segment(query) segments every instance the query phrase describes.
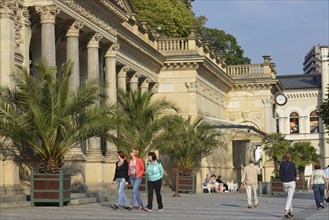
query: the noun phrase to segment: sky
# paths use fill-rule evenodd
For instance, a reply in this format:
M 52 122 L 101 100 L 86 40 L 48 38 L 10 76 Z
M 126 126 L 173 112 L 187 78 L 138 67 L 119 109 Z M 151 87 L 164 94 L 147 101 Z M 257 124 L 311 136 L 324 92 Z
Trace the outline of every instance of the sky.
M 244 55 L 250 58 L 252 64 L 263 63 L 262 55 L 271 55 L 272 62 L 276 64 L 277 75 L 303 74 L 303 64 L 305 56 L 314 45 L 329 45 L 329 0 L 193 0 L 192 9 L 197 16 L 203 15 L 207 18 L 206 27 L 221 29 L 235 37 L 238 43 L 244 51 Z

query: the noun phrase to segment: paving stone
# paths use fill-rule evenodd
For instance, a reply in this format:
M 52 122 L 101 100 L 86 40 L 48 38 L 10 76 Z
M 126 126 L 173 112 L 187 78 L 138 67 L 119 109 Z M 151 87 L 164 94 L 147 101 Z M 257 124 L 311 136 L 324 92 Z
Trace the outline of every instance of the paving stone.
M 268 195 L 259 195 L 260 204 L 258 208 L 247 209 L 246 194 L 236 193 L 202 193 L 198 194 L 180 194 L 182 197 L 172 197 L 172 193 L 163 195 L 164 211 L 159 213 L 157 210 L 156 198 L 154 197 L 152 212 L 148 212 L 137 210 L 130 211 L 126 210 L 112 210 L 111 205 L 116 201 L 116 196 L 108 197 L 108 201 L 80 205 L 60 207 L 33 207 L 11 208 L 7 209 L 3 208 L 0 209 L 0 220 L 8 220 L 19 219 L 48 220 L 71 219 L 75 220 L 106 219 L 148 219 L 165 220 L 196 219 L 200 220 L 211 219 L 228 219 L 232 220 L 236 219 L 257 220 L 267 220 L 283 219 L 285 200 L 285 195 L 279 195 L 272 196 Z M 315 206 L 314 196 L 312 192 L 299 192 L 294 195 L 293 204 L 295 217 L 291 219 L 306 219 L 325 220 L 329 219 L 329 203 L 325 209 L 317 210 Z M 147 202 L 145 193 L 142 197 L 145 206 Z M 129 202 L 131 194 L 127 194 Z

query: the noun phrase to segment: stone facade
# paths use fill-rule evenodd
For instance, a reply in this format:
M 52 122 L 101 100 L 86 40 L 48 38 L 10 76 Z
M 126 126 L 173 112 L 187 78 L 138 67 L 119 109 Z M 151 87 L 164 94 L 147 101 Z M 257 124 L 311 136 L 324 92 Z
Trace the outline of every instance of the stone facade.
M 194 118 L 202 116 L 210 120 L 224 122 L 231 126 L 222 129 L 225 135 L 226 150 L 218 150 L 208 157 L 202 160 L 202 168 L 197 173 L 199 186 L 206 173 L 221 174 L 225 180 L 240 181 L 241 169 L 256 150 L 261 149 L 261 136 L 259 132 L 270 133 L 276 131 L 276 118 L 273 112 L 277 111 L 281 120 L 280 131 L 286 134 L 285 116 L 290 112 L 285 108 L 303 108 L 298 100 L 289 99 L 288 104 L 278 108 L 273 99 L 278 92 L 286 92 L 276 76 L 275 65 L 269 56 L 264 56 L 264 62 L 260 64 L 227 66 L 224 59 L 215 55 L 195 34 L 195 30 L 191 29 L 190 35 L 185 38 L 169 38 L 163 39 L 152 29 L 148 30 L 144 22 L 138 22 L 128 1 L 122 0 L 111 1 L 107 0 L 81 1 L 73 0 L 0 0 L 0 42 L 0 83 L 13 86 L 10 77 L 17 67 L 23 67 L 33 72 L 33 63 L 40 59 L 45 59 L 51 64 L 59 66 L 67 60 L 75 61 L 71 81 L 72 88 L 77 87 L 87 79 L 94 79 L 107 82 L 109 86 L 106 91 L 110 102 L 116 102 L 116 89 L 131 90 L 154 91 L 157 97 L 165 97 L 176 102 L 180 109 L 179 114 L 186 116 L 190 115 Z M 111 184 L 114 168 L 116 147 L 109 143 L 102 145 L 99 139 L 89 139 L 85 146 L 76 146 L 70 153 L 72 163 L 82 171 L 78 177 L 93 190 L 101 190 Z M 0 163 L 0 186 L 5 187 L 21 184 L 17 167 L 11 157 L 2 155 Z M 304 134 L 303 139 L 318 141 L 318 148 L 326 157 L 326 163 L 328 163 L 328 154 L 324 146 L 324 138 Z M 313 93 L 305 102 L 316 106 L 322 90 L 307 91 L 299 90 L 295 93 Z M 263 163 L 263 181 L 268 182 L 273 167 L 270 163 Z M 249 126 L 254 129 L 244 129 L 241 125 Z M 168 162 L 167 169 L 168 176 L 171 169 Z M 326 66 L 323 71 L 328 71 L 328 60 Z M 288 96 L 295 91 L 287 91 Z M 106 154 L 101 153 L 105 147 Z M 290 139 L 296 139 L 291 134 Z M 166 183 L 170 183 L 169 177 Z

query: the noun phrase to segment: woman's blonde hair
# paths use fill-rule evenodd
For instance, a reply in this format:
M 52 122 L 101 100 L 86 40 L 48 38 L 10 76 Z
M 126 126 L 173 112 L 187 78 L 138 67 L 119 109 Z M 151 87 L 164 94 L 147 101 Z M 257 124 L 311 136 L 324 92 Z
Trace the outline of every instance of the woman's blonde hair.
M 130 150 L 130 152 L 134 152 L 136 157 L 138 157 L 139 153 L 139 151 L 133 148 Z

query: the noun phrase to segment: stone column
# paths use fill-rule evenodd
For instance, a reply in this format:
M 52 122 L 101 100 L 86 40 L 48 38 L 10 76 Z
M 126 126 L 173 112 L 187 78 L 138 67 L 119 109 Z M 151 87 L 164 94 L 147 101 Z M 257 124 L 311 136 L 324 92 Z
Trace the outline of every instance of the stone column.
M 116 103 L 117 101 L 117 94 L 116 65 L 116 55 L 119 49 L 119 44 L 115 43 L 110 46 L 105 55 L 105 81 L 108 85 L 106 89 L 106 94 L 108 97 L 108 103 Z
M 148 91 L 149 89 L 149 84 L 150 80 L 147 78 L 142 82 L 141 87 L 141 93 L 144 93 Z
M 11 77 L 15 70 L 15 48 L 16 44 L 15 39 L 15 18 L 14 11 L 18 10 L 18 5 L 17 1 L 11 0 L 0 0 L 0 38 L 1 42 L 0 49 L 0 80 L 1 84 L 9 86 L 10 88 L 14 88 L 15 84 Z M 20 184 L 19 173 L 19 168 L 15 160 L 14 156 L 10 154 L 0 150 L 0 195 L 6 195 L 9 189 L 11 195 L 15 195 L 15 188 Z
M 70 87 L 70 89 L 74 91 L 75 90 L 80 87 L 80 79 L 79 58 L 79 32 L 82 27 L 83 27 L 83 23 L 81 21 L 77 20 L 70 26 L 66 34 L 67 45 L 66 52 L 67 60 L 71 60 L 73 62 L 72 71 L 69 81 Z
M 130 90 L 133 91 L 137 91 L 138 89 L 138 79 L 140 76 L 140 74 L 139 73 L 135 73 L 131 78 L 129 84 L 130 82 Z
M 54 5 L 50 5 L 52 6 L 36 6 L 36 10 L 39 15 L 40 13 L 41 19 L 41 57 L 47 61 L 49 65 L 56 66 L 56 52 L 55 31 L 55 19 L 57 15 L 58 15 L 60 11 L 58 7 Z
M 8 1 L 4 0 L 0 0 L 0 37 L 1 41 L 0 52 L 0 82 L 14 88 L 14 83 L 10 76 L 14 73 L 15 65 L 14 61 L 15 47 L 15 41 L 14 16 L 14 12 L 17 8 L 17 4 L 12 0 Z
M 98 138 L 91 138 L 87 140 L 87 150 L 88 148 L 87 156 L 87 160 L 85 165 L 86 173 L 86 183 L 91 190 L 101 190 L 103 181 L 103 158 L 101 150 L 100 139 Z M 100 33 L 96 33 L 89 42 L 87 46 L 87 76 L 88 80 L 99 80 L 99 42 L 103 37 Z
M 119 72 L 117 78 L 118 84 L 118 88 L 124 91 L 128 90 L 126 88 L 127 73 L 129 69 L 129 67 L 125 66 L 123 66 Z
M 321 68 L 322 86 L 322 100 L 326 99 L 327 89 L 329 82 L 329 46 L 322 46 L 321 48 L 320 46 L 321 54 L 320 58 L 321 60 Z M 323 121 L 322 124 L 322 129 L 321 136 L 323 148 L 323 167 L 329 165 L 329 143 L 327 142 L 328 138 L 328 134 L 326 131 L 326 125 L 323 124 Z
M 30 44 L 32 33 L 32 31 L 30 27 L 31 23 L 29 19 L 30 17 L 28 9 L 25 6 L 21 11 L 22 21 L 23 25 L 22 30 L 22 37 L 21 37 L 23 42 L 22 47 L 22 52 L 24 60 L 23 62 L 23 66 L 29 73 L 30 69 L 30 53 L 29 55 L 30 49 Z
M 117 100 L 117 91 L 116 56 L 119 49 L 119 44 L 113 43 L 108 49 L 105 55 L 105 81 L 107 85 L 105 92 L 108 97 L 107 104 L 116 104 Z M 117 160 L 116 153 L 117 149 L 115 145 L 107 140 L 106 145 L 106 152 L 104 164 L 104 174 L 103 172 L 104 182 L 106 187 L 111 187 L 111 184 L 113 181 L 114 172 L 115 168 L 115 164 Z

